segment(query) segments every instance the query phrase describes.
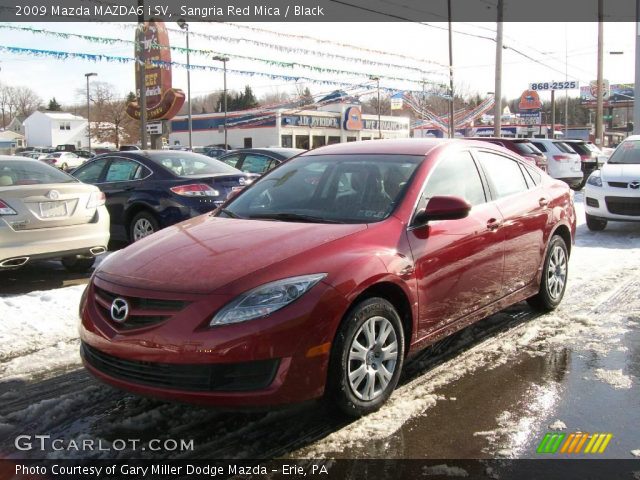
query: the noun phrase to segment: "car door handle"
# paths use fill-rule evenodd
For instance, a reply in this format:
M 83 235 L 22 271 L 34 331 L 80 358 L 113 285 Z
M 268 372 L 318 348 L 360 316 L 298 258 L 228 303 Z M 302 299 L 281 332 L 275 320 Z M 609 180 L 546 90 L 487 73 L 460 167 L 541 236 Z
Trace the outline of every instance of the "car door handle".
M 549 205 L 549 201 L 547 198 L 543 197 L 539 199 L 539 203 L 540 207 L 545 207 Z
M 126 186 L 121 189 L 124 191 L 130 191 L 134 189 L 134 187 L 132 186 Z
M 491 218 L 487 223 L 487 229 L 491 231 L 495 231 L 496 230 L 502 226 L 502 222 L 501 221 L 494 218 Z

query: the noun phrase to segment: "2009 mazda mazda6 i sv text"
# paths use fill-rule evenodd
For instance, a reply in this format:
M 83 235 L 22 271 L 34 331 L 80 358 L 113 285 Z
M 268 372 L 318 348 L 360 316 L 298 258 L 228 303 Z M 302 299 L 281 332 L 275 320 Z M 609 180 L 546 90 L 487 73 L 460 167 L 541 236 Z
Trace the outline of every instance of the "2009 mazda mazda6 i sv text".
M 81 349 L 85 366 L 99 378 L 115 386 L 144 395 L 224 407 L 280 405 L 324 397 L 354 416 L 377 410 L 393 392 L 407 356 L 473 322 L 526 298 L 535 309 L 550 310 L 559 304 L 565 291 L 569 255 L 577 225 L 572 194 L 566 184 L 555 180 L 503 148 L 482 142 L 407 139 L 358 142 L 328 146 L 310 151 L 274 169 L 212 214 L 197 217 L 163 230 L 110 256 L 97 269 L 81 301 Z

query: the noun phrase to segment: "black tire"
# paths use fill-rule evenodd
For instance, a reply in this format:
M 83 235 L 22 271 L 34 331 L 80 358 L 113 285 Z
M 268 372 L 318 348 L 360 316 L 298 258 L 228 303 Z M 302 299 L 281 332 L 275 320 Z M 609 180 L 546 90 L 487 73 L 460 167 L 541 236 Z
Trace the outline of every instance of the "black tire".
M 588 229 L 592 231 L 602 231 L 606 228 L 607 224 L 607 220 L 599 218 L 586 214 L 586 221 Z
M 558 235 L 554 235 L 550 240 L 545 258 L 539 292 L 527 300 L 530 306 L 539 311 L 547 312 L 555 309 L 561 302 L 565 292 L 568 276 L 568 264 L 569 256 L 567 246 L 563 238 Z M 562 275 L 560 270 L 564 270 L 564 276 L 561 288 L 559 288 L 557 283 Z M 550 270 L 554 264 L 558 264 L 563 263 L 564 267 L 556 267 L 552 273 Z M 557 259 L 562 256 L 562 263 Z M 555 282 L 551 279 L 555 277 Z
M 88 273 L 93 266 L 96 258 L 82 258 L 74 256 L 72 257 L 65 257 L 61 260 L 63 265 L 68 272 L 73 273 Z
M 397 385 L 403 365 L 405 346 L 402 322 L 394 306 L 385 299 L 372 297 L 357 304 L 350 309 L 338 330 L 332 349 L 329 368 L 326 397 L 330 404 L 337 407 L 344 413 L 352 417 L 359 417 L 378 410 L 388 399 Z M 355 360 L 351 357 L 355 342 L 359 340 L 367 341 L 368 339 L 363 329 L 372 324 L 375 340 L 383 340 L 367 351 L 364 355 L 367 360 Z M 349 378 L 350 367 L 353 371 L 362 369 L 362 376 L 358 385 L 354 388 Z M 362 393 L 367 394 L 366 389 L 372 384 L 370 399 L 363 398 Z M 384 332 L 389 331 L 387 336 L 381 339 L 376 336 Z M 395 350 L 395 358 L 385 360 L 386 355 L 392 356 Z M 359 386 L 363 386 L 363 392 L 358 392 Z M 376 386 L 381 388 L 374 392 Z M 390 325 L 393 335 L 389 329 Z
M 158 221 L 154 215 L 147 211 L 141 211 L 134 216 L 129 225 L 129 239 L 131 244 L 142 238 L 158 231 L 159 229 L 159 225 Z M 140 236 L 142 232 L 140 229 L 146 231 L 146 235 Z

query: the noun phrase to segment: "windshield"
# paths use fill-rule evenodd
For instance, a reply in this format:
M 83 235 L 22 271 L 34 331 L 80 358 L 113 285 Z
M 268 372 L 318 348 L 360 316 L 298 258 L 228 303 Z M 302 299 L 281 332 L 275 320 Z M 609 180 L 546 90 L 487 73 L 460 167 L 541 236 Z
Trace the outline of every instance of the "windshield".
M 27 160 L 23 161 L 17 160 L 10 160 L 6 161 L 0 161 L 0 186 L 26 185 L 60 183 L 73 183 L 78 181 L 76 179 L 65 173 L 40 161 L 33 161 Z
M 291 160 L 260 179 L 257 183 L 240 195 L 220 213 L 221 216 L 257 219 L 268 219 L 325 223 L 373 223 L 387 218 L 399 202 L 415 170 L 424 157 L 404 155 L 310 155 Z
M 156 163 L 161 165 L 175 174 L 179 176 L 195 176 L 211 174 L 241 174 L 241 171 L 218 160 L 207 156 L 195 153 L 178 151 L 170 151 L 166 152 L 155 152 L 149 153 L 149 158 Z
M 624 141 L 613 153 L 607 163 L 612 164 L 640 164 L 640 140 L 633 140 L 631 141 Z
M 588 148 L 585 143 L 573 142 L 569 142 L 568 145 L 576 152 L 583 155 L 589 155 L 591 152 Z
M 565 153 L 576 154 L 576 151 L 574 150 L 564 142 L 556 141 L 557 142 L 553 142 L 559 150 Z

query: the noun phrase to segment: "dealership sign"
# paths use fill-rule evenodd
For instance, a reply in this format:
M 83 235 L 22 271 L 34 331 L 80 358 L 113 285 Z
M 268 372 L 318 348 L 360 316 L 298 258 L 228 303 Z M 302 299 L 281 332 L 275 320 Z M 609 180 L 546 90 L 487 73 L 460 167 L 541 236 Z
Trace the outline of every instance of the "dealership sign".
M 534 111 L 542 109 L 542 103 L 538 94 L 536 90 L 530 89 L 524 91 L 521 95 L 518 108 L 520 112 L 529 111 Z
M 359 107 L 353 106 L 348 108 L 345 112 L 344 125 L 344 129 L 348 131 L 358 131 L 363 129 L 362 113 Z
M 184 104 L 185 94 L 179 89 L 172 88 L 171 55 L 168 32 L 163 21 L 149 21 L 144 24 L 141 31 L 136 32 L 136 77 L 136 90 L 138 99 L 140 99 L 141 83 L 140 69 L 144 67 L 144 77 L 146 93 L 146 120 L 160 120 L 173 118 Z M 141 117 L 141 108 L 138 100 L 127 104 L 127 114 L 138 121 Z
M 576 81 L 549 81 L 547 82 L 538 82 L 530 84 L 530 90 L 538 91 L 561 90 L 578 89 L 580 84 Z

